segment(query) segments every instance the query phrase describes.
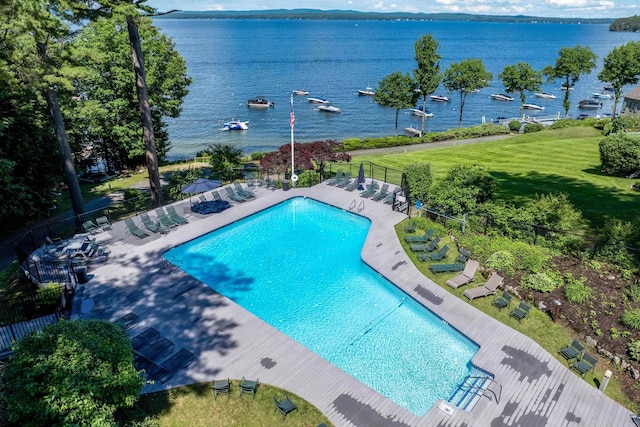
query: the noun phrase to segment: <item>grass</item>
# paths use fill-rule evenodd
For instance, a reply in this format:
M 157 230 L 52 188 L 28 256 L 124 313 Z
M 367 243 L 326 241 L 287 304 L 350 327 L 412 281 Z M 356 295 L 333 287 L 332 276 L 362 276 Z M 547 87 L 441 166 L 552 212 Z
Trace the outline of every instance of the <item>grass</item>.
M 558 354 L 558 350 L 571 342 L 575 337 L 568 328 L 553 322 L 548 315 L 534 307 L 526 319 L 520 322 L 509 316 L 510 311 L 519 304 L 518 298 L 513 299 L 509 307 L 499 310 L 492 305 L 494 297 L 477 298 L 471 301 L 461 295 L 469 286 L 461 286 L 457 290 L 445 285 L 446 281 L 459 273 L 449 273 L 435 274 L 428 269 L 429 263 L 420 262 L 404 240 L 404 227 L 409 221 L 408 219 L 395 226 L 396 232 L 400 241 L 408 256 L 413 262 L 421 273 L 441 286 L 445 290 L 497 320 L 527 336 L 536 342 L 557 359 L 566 364 L 565 360 Z M 607 387 L 606 393 L 609 397 L 626 407 L 638 410 L 632 400 L 625 395 L 614 374 Z M 595 387 L 599 387 L 600 379 L 604 377 L 604 373 L 608 368 L 615 372 L 618 370 L 606 365 L 602 358 L 594 372 L 590 372 L 585 375 L 584 379 Z M 441 238 L 440 247 L 446 243 L 453 249 L 456 245 L 446 233 L 446 229 L 438 224 L 431 224 Z M 452 263 L 459 254 L 457 250 L 451 250 L 443 262 Z M 476 274 L 476 281 L 471 286 L 476 286 L 484 281 Z M 422 235 L 425 230 L 418 229 L 414 235 Z M 625 372 L 619 375 L 627 375 Z
M 518 204 L 534 199 L 536 194 L 557 193 L 566 193 L 574 206 L 582 212 L 586 225 L 593 228 L 601 226 L 605 215 L 610 215 L 626 220 L 633 220 L 640 206 L 640 193 L 630 189 L 631 180 L 600 173 L 599 143 L 603 138 L 602 134 L 594 128 L 580 127 L 525 134 L 506 139 L 455 147 L 437 148 L 403 154 L 353 156 L 352 162 L 371 161 L 377 165 L 401 170 L 404 165 L 414 162 L 430 163 L 435 183 L 442 178 L 451 167 L 458 164 L 476 164 L 484 166 L 498 182 L 497 198 L 511 203 Z
M 148 416 L 157 417 L 160 427 L 180 426 L 194 427 L 205 426 L 229 427 L 233 426 L 252 427 L 267 427 L 283 424 L 280 412 L 274 412 L 275 406 L 272 396 L 276 396 L 279 400 L 286 395 L 298 406 L 298 411 L 293 412 L 286 416 L 285 424 L 289 427 L 314 427 L 323 422 L 328 426 L 332 425 L 324 415 L 316 408 L 298 396 L 273 386 L 265 384 L 260 384 L 254 400 L 251 395 L 246 394 L 240 397 L 237 384 L 239 380 L 232 380 L 232 396 L 218 396 L 215 400 L 209 383 L 200 383 L 142 396 L 135 408 Z

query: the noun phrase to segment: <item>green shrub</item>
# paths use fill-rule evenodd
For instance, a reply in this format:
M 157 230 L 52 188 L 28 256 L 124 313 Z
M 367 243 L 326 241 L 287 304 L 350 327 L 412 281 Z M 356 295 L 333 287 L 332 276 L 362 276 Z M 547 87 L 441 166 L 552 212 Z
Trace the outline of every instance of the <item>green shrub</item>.
M 558 280 L 553 273 L 545 272 L 539 272 L 528 275 L 522 279 L 521 285 L 523 288 L 545 293 L 550 292 L 556 289 L 559 283 Z
M 570 272 L 565 277 L 565 285 L 564 292 L 565 296 L 569 302 L 578 304 L 582 304 L 588 301 L 592 298 L 592 290 L 584 284 L 586 278 L 577 279 L 573 278 Z
M 521 127 L 522 126 L 520 121 L 516 120 L 513 120 L 508 123 L 508 127 L 511 132 L 519 132 L 519 131 Z
M 631 340 L 627 347 L 630 358 L 633 360 L 640 362 L 640 340 Z
M 250 159 L 253 161 L 257 161 L 261 159 L 264 155 L 264 153 L 262 152 L 253 152 L 252 154 L 251 152 Z
M 631 284 L 628 289 L 625 290 L 623 294 L 628 300 L 632 302 L 636 302 L 640 301 L 640 282 L 636 282 L 636 283 Z
M 305 170 L 299 175 L 299 179 L 296 185 L 300 187 L 310 187 L 319 183 L 320 181 L 320 176 L 317 172 L 309 170 Z
M 504 251 L 497 251 L 492 254 L 488 259 L 485 264 L 486 267 L 497 271 L 503 271 L 510 275 L 514 273 L 514 256 L 510 252 Z
M 621 321 L 623 324 L 633 329 L 640 330 L 640 308 L 636 308 L 638 309 L 633 309 L 625 310 L 622 316 Z
M 49 283 L 44 287 L 38 289 L 36 293 L 36 299 L 37 305 L 42 306 L 48 306 L 60 304 L 62 298 L 63 292 L 62 288 L 59 283 Z
M 542 131 L 544 128 L 543 124 L 537 123 L 526 123 L 523 132 L 526 133 L 530 133 Z

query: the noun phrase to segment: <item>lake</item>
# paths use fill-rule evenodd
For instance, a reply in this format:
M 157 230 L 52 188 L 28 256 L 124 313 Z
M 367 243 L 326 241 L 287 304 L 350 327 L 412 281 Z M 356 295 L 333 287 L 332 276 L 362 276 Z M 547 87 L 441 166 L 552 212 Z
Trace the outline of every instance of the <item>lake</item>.
M 506 65 L 526 62 L 537 70 L 555 63 L 560 47 L 589 46 L 598 56 L 598 65 L 593 74 L 582 76 L 572 92 L 570 116 L 586 113 L 592 115 L 611 113 L 613 101 L 605 101 L 602 109 L 582 111 L 577 108 L 579 101 L 603 90 L 603 83 L 597 79 L 604 57 L 615 47 L 640 38 L 639 34 L 610 32 L 606 24 L 490 23 L 447 21 L 397 21 L 158 19 L 154 23 L 174 41 L 177 49 L 186 60 L 189 75 L 194 78 L 180 118 L 168 119 L 171 144 L 170 159 L 192 157 L 212 143 L 233 143 L 246 153 L 272 151 L 290 142 L 290 97 L 293 89 L 306 89 L 310 96 L 324 97 L 342 110 L 340 114 L 321 112 L 303 96 L 294 96 L 295 142 L 395 135 L 395 109 L 379 107 L 370 96 L 359 96 L 356 91 L 370 87 L 375 88 L 386 75 L 398 71 L 410 74 L 416 66 L 414 44 L 423 34 L 430 33 L 439 41 L 442 70 L 452 63 L 471 58 L 480 58 L 493 76 L 490 86 L 467 96 L 463 114 L 463 126 L 472 126 L 501 117 L 518 116 L 519 99 L 509 102 L 492 100 L 489 94 L 505 92 L 498 76 Z M 435 93 L 449 96 L 451 103 L 428 102 L 428 108 L 435 116 L 426 120 L 425 131 L 441 131 L 458 126 L 460 97 L 441 88 Z M 557 99 L 543 100 L 529 93 L 526 101 L 546 107 L 542 112 L 527 111 L 527 115 L 556 115 L 563 112 L 560 81 L 543 85 L 543 91 L 556 95 Z M 406 126 L 421 127 L 420 119 L 401 109 L 398 122 L 399 134 Z M 275 103 L 275 107 L 266 109 L 247 108 L 246 101 L 260 95 Z M 219 130 L 230 119 L 249 121 L 248 130 L 223 132 Z

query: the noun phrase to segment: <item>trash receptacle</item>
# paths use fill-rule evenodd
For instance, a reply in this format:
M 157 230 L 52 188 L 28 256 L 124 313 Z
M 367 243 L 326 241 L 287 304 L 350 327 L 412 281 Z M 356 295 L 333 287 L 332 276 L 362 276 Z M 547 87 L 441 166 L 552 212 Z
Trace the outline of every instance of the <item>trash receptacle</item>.
M 79 284 L 83 284 L 87 282 L 88 281 L 87 268 L 86 266 L 79 266 L 75 268 L 75 272 L 77 281 Z
M 284 179 L 282 182 L 282 187 L 283 191 L 288 191 L 290 187 L 289 186 L 289 180 Z

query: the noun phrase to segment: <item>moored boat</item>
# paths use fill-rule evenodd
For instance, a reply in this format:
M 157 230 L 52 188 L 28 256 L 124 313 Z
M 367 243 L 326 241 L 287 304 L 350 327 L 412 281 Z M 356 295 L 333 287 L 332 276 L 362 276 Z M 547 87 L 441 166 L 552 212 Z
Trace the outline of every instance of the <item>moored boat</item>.
M 254 99 L 251 99 L 247 101 L 247 105 L 248 107 L 257 108 L 265 108 L 272 107 L 276 104 L 274 102 L 266 100 L 263 96 L 258 96 Z
M 374 96 L 375 94 L 375 93 L 371 87 L 367 87 L 366 89 L 362 90 L 358 90 L 358 95 L 365 96 Z
M 536 93 L 535 96 L 539 98 L 546 99 L 556 99 L 556 96 L 552 94 L 544 92 L 540 92 L 542 93 Z
M 587 99 L 579 101 L 578 108 L 587 109 L 594 109 L 601 108 L 603 104 L 599 101 L 592 99 Z
M 423 117 L 428 118 L 433 117 L 433 113 L 427 110 L 426 113 L 425 111 L 424 113 L 422 109 L 414 108 L 410 110 L 414 116 L 415 115 L 419 117 Z
M 330 105 L 323 104 L 318 106 L 318 110 L 321 111 L 333 113 L 339 113 L 341 112 L 340 108 Z
M 296 95 L 305 96 L 309 94 L 309 92 L 302 89 L 296 89 L 298 90 L 293 90 L 292 93 Z
M 535 110 L 540 111 L 545 109 L 545 107 L 535 104 L 526 103 L 524 104 L 523 105 L 523 109 L 531 110 Z
M 505 94 L 491 94 L 490 97 L 495 100 L 504 101 L 513 101 L 514 98 L 509 96 Z
M 609 94 L 601 93 L 595 92 L 597 93 L 592 93 L 593 98 L 600 99 L 612 99 L 613 97 L 613 96 Z
M 615 87 L 613 85 L 609 84 L 607 85 L 606 85 L 602 88 L 606 91 L 615 91 Z
M 440 95 L 430 95 L 430 99 L 434 101 L 441 102 L 449 102 L 450 100 L 448 97 Z
M 241 130 L 247 130 L 249 121 L 248 121 L 231 120 L 231 121 L 224 123 L 222 127 L 219 129 L 220 131 Z
M 319 97 L 309 97 L 307 98 L 310 103 L 327 104 L 329 104 L 329 101 L 323 98 Z

